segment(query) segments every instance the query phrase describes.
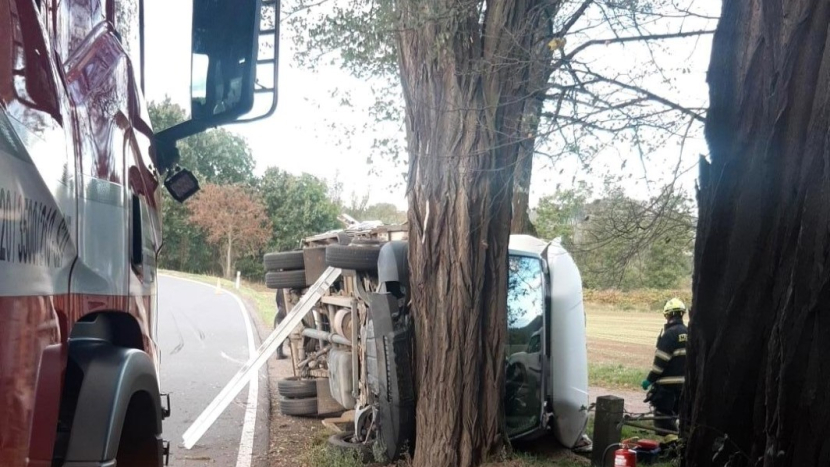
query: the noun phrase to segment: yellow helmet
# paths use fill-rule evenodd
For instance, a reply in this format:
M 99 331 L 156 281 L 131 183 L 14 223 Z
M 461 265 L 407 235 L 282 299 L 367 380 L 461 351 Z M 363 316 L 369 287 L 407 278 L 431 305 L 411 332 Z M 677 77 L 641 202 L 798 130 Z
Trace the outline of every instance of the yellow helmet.
M 686 311 L 686 307 L 684 302 L 677 298 L 673 298 L 668 300 L 664 306 L 663 311 L 664 316 L 668 318 L 670 316 L 676 314 L 682 316 Z

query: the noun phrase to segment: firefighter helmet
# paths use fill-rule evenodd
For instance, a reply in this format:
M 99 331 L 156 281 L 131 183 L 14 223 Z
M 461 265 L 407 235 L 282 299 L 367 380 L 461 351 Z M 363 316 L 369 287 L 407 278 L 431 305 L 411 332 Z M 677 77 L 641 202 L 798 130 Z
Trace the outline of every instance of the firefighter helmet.
M 672 315 L 676 315 L 683 316 L 686 311 L 686 307 L 683 301 L 677 298 L 672 298 L 666 302 L 663 309 L 663 313 L 666 318 L 670 317 Z

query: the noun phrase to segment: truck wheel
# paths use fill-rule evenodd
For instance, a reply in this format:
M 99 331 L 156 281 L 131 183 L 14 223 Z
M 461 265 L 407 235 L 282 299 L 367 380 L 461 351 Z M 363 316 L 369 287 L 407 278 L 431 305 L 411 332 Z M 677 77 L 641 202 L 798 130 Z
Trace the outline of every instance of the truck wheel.
M 328 445 L 348 455 L 354 456 L 354 458 L 364 464 L 368 463 L 374 460 L 371 445 L 353 442 L 354 433 L 350 432 L 345 432 L 332 435 L 328 439 Z
M 299 416 L 316 415 L 318 410 L 317 401 L 316 397 L 311 398 L 293 399 L 281 397 L 279 402 L 280 410 L 283 415 Z
M 266 271 L 275 271 L 282 270 L 287 271 L 304 269 L 303 251 L 291 251 L 287 252 L 277 252 L 264 254 L 263 263 Z
M 331 267 L 360 271 L 374 272 L 377 271 L 377 265 L 380 248 L 378 245 L 339 245 L 333 244 L 326 247 L 326 264 Z
M 266 287 L 273 289 L 283 289 L 306 288 L 306 276 L 304 270 L 299 270 L 297 271 L 289 271 L 267 272 L 265 277 Z
M 300 398 L 317 397 L 317 381 L 314 379 L 301 379 L 298 377 L 289 377 L 278 381 L 278 391 L 280 396 L 288 398 Z

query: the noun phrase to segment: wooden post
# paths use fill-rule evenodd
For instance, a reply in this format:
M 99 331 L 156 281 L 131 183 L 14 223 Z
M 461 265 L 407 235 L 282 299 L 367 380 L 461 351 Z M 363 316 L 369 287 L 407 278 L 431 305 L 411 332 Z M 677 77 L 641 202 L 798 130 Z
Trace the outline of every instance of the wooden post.
M 605 459 L 602 457 L 609 445 L 621 442 L 621 423 L 623 418 L 624 408 L 624 399 L 614 396 L 601 396 L 597 398 L 594 423 L 592 459 L 592 466 L 597 467 L 605 467 L 612 464 L 608 460 L 613 458 L 610 453 L 614 450 L 610 450 Z

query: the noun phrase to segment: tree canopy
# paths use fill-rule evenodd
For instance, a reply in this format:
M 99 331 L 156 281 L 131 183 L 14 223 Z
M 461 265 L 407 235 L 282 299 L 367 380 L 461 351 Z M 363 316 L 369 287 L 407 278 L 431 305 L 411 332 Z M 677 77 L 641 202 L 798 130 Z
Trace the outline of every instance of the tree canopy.
M 343 227 L 337 219 L 340 209 L 328 196 L 328 187 L 325 181 L 308 174 L 296 176 L 276 168 L 269 168 L 256 183 L 257 189 L 262 195 L 272 226 L 272 234 L 269 246 L 275 250 L 285 250 L 299 248 L 301 238 Z
M 555 194 L 541 199 L 535 211 L 535 223 L 541 237 L 549 239 L 561 237 L 564 246 L 571 251 L 580 269 L 585 287 L 598 289 L 615 288 L 651 288 L 666 289 L 677 288 L 691 277 L 691 256 L 694 240 L 695 220 L 692 203 L 681 193 L 677 193 L 672 185 L 665 186 L 658 195 L 646 200 L 637 200 L 626 196 L 618 186 L 608 184 L 603 195 L 592 199 L 587 186 L 559 191 Z
M 253 190 L 238 184 L 228 185 L 206 184 L 192 201 L 187 204 L 190 214 L 189 220 L 195 225 L 204 229 L 207 235 L 207 241 L 224 253 L 222 267 L 224 276 L 231 279 L 234 275 L 236 260 L 241 256 L 261 251 L 271 236 L 271 223 L 267 215 L 265 206 Z

